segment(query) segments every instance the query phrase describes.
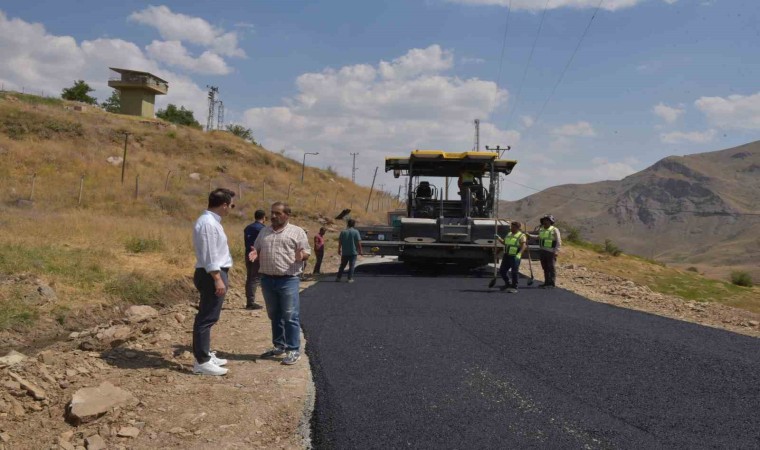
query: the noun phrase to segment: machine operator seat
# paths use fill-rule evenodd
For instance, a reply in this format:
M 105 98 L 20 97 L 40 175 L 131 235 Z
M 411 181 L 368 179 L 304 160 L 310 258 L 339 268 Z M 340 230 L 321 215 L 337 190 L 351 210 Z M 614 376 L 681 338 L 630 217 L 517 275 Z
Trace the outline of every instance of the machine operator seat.
M 433 192 L 432 188 L 428 181 L 421 181 L 418 186 L 416 190 L 416 197 L 419 198 L 428 199 L 432 198 Z

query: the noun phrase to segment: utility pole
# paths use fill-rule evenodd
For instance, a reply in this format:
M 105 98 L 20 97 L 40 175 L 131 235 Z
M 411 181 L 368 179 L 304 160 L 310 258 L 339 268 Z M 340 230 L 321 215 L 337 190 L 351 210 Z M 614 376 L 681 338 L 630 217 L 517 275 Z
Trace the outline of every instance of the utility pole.
M 206 129 L 207 132 L 212 130 L 214 126 L 214 122 L 216 103 L 217 103 L 216 96 L 219 90 L 218 87 L 212 86 L 207 86 L 208 90 L 208 113 Z
M 305 152 L 303 158 L 302 169 L 301 180 L 301 184 L 303 184 L 304 180 L 305 164 L 305 160 L 307 155 L 319 155 L 319 152 Z
M 351 154 L 353 158 L 352 167 L 352 183 L 355 183 L 356 161 L 356 157 L 358 154 L 358 152 L 355 153 L 353 152 L 349 154 Z
M 479 118 L 474 120 L 475 130 L 475 151 L 480 151 L 479 142 L 479 128 L 480 122 Z
M 378 169 L 378 167 L 376 167 L 374 174 L 368 199 L 367 204 L 365 208 L 365 212 L 368 212 L 374 187 L 374 185 Z
M 128 137 L 130 133 L 128 132 L 124 132 L 123 134 L 125 135 L 124 148 L 122 164 L 121 179 L 121 184 L 123 185 L 124 183 L 125 169 L 127 153 L 127 147 Z

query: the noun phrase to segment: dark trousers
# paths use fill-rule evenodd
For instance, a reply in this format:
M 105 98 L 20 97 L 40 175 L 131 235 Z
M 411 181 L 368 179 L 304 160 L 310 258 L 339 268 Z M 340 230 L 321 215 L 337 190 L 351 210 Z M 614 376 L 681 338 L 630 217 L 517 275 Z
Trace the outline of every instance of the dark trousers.
M 315 265 L 314 267 L 313 274 L 320 274 L 322 261 L 324 256 L 324 249 L 320 249 L 322 250 L 317 250 L 315 251 L 316 259 Z
M 349 266 L 348 279 L 351 280 L 353 279 L 355 268 L 355 264 L 357 259 L 357 255 L 342 255 L 339 270 L 337 275 L 337 279 L 340 280 L 342 276 L 347 265 Z
M 193 353 L 198 363 L 202 364 L 210 360 L 210 334 L 211 328 L 219 319 L 224 299 L 224 295 L 220 296 L 216 295 L 214 281 L 211 275 L 207 273 L 205 269 L 201 268 L 196 268 L 194 275 L 194 284 L 200 295 L 199 309 L 194 321 L 193 330 Z M 226 269 L 222 269 L 220 273 L 226 289 L 228 286 L 228 275 Z
M 555 285 L 556 273 L 555 267 L 556 261 L 556 254 L 552 252 L 544 250 L 540 250 L 540 261 L 544 274 L 545 284 L 553 286 Z
M 259 273 L 260 263 L 258 259 L 251 263 L 246 257 L 246 281 L 245 285 L 246 299 L 246 306 L 250 306 L 254 304 L 256 291 L 260 283 L 260 277 Z
M 500 270 L 500 274 L 506 285 L 510 285 L 508 274 L 511 270 L 511 277 L 512 281 L 511 286 L 517 288 L 518 281 L 519 275 L 519 268 L 521 259 L 517 258 L 514 256 L 505 255 L 501 262 Z

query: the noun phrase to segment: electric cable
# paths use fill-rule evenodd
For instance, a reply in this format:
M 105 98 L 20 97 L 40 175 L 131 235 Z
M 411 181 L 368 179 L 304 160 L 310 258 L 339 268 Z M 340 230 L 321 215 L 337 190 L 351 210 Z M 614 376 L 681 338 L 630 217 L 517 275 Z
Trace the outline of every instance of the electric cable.
M 542 105 L 528 130 L 532 129 L 536 124 L 538 122 L 550 100 L 552 98 L 563 79 L 566 73 L 573 61 L 592 24 L 593 21 L 601 7 L 604 0 L 600 0 L 596 8 L 582 34 L 574 50 L 549 94 Z M 528 134 L 526 130 L 526 135 Z
M 550 0 L 547 0 L 543 11 L 537 32 L 530 52 L 528 60 L 525 67 L 515 100 L 515 103 L 506 125 L 506 129 L 508 129 L 511 123 L 518 105 L 521 93 L 534 53 L 547 13 Z

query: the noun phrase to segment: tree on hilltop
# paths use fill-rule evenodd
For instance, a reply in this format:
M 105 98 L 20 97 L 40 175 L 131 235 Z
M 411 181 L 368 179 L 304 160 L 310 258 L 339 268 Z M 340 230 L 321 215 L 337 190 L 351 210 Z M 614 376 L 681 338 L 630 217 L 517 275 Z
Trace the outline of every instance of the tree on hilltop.
M 118 90 L 113 90 L 111 95 L 105 102 L 101 103 L 101 107 L 107 111 L 107 112 L 116 113 L 120 112 L 121 108 L 120 97 Z
M 89 92 L 95 91 L 83 80 L 77 80 L 73 86 L 69 88 L 64 88 L 62 91 L 61 97 L 66 100 L 83 102 L 89 104 L 97 104 L 97 99 L 88 95 Z
M 241 125 L 237 124 L 226 124 L 226 130 L 232 134 L 245 140 L 256 144 L 255 139 L 254 141 L 252 130 Z
M 159 110 L 156 114 L 157 117 L 175 124 L 189 126 L 194 128 L 201 129 L 200 123 L 195 119 L 192 111 L 187 109 L 182 105 L 179 109 L 173 104 L 168 104 L 166 109 Z

